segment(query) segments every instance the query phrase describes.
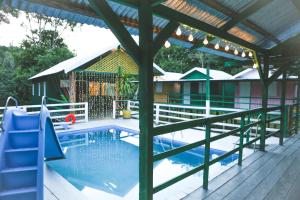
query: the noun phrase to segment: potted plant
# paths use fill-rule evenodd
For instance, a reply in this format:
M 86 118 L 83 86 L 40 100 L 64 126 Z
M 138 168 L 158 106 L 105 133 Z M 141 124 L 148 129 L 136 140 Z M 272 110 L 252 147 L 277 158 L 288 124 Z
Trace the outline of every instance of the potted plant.
M 133 98 L 136 89 L 136 85 L 132 82 L 134 81 L 134 77 L 131 75 L 123 73 L 120 66 L 118 74 L 118 87 L 119 95 L 124 99 L 129 99 L 129 100 Z M 130 119 L 131 117 L 131 110 L 128 110 L 127 107 L 122 110 L 124 119 Z

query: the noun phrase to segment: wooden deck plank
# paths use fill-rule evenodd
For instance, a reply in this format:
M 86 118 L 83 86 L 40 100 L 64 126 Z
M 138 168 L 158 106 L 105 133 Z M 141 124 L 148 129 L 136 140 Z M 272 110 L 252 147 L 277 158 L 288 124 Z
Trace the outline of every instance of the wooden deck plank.
M 285 199 L 292 200 L 299 200 L 300 198 L 300 173 L 298 173 L 297 177 L 294 182 L 293 181 L 292 187 L 287 194 Z M 299 169 L 299 164 L 298 166 L 298 171 Z
M 269 174 L 258 184 L 255 187 L 249 194 L 246 199 L 249 200 L 255 200 L 264 199 L 264 198 L 270 191 L 280 179 L 281 177 L 285 175 L 287 168 L 288 170 L 297 158 L 296 154 L 300 152 L 298 148 L 292 155 L 288 156 L 277 165 L 272 169 L 271 169 Z
M 248 179 L 260 169 L 265 166 L 265 169 L 269 167 L 266 166 L 277 165 L 283 159 L 287 156 L 293 154 L 300 146 L 299 135 L 291 138 L 286 141 L 284 146 L 277 146 L 276 148 L 272 149 L 265 153 L 261 152 L 257 152 L 248 158 L 243 161 L 243 167 L 234 166 L 211 181 L 209 185 L 209 190 L 204 190 L 200 188 L 195 191 L 187 196 L 184 200 L 213 199 L 224 199 L 225 196 L 228 196 L 228 199 L 233 199 L 234 196 L 230 196 L 234 190 L 233 188 L 239 187 Z M 254 184 L 254 187 L 246 188 L 247 190 L 256 188 Z M 264 175 L 262 172 L 260 175 Z M 263 180 L 261 178 L 260 182 Z M 241 199 L 240 197 L 236 199 Z M 263 193 L 266 194 L 266 192 Z
M 285 199 L 288 193 L 295 184 L 296 180 L 299 179 L 300 172 L 299 170 L 300 162 L 300 158 L 299 160 L 300 155 L 298 155 L 298 156 L 294 161 L 290 167 L 284 172 L 282 177 L 280 179 L 272 188 L 269 192 L 264 199 L 265 200 L 280 200 Z
M 230 193 L 236 188 L 238 187 L 244 182 L 253 174 L 269 162 L 272 162 L 272 159 L 275 159 L 278 154 L 280 154 L 284 153 L 287 149 L 281 146 L 274 150 L 275 151 L 266 152 L 264 156 L 259 159 L 244 170 L 238 174 L 232 179 L 212 193 L 212 194 L 207 197 L 207 199 L 222 199 Z M 291 142 L 295 142 L 295 140 L 291 140 Z
M 289 147 L 291 148 L 285 148 L 286 150 L 282 152 L 278 153 L 272 152 L 268 152 L 268 154 L 273 154 L 273 157 L 267 162 L 255 171 L 244 181 L 236 187 L 232 188 L 230 192 L 225 198 L 221 198 L 228 200 L 243 199 L 245 198 L 253 191 L 257 184 L 261 183 L 264 179 L 270 178 L 271 177 L 267 177 L 273 172 L 275 166 L 280 165 L 281 162 L 283 162 L 283 167 L 286 161 L 287 163 L 289 159 L 290 158 L 286 158 L 295 152 L 300 146 L 300 142 L 299 142 Z M 240 179 L 240 175 L 235 178 Z

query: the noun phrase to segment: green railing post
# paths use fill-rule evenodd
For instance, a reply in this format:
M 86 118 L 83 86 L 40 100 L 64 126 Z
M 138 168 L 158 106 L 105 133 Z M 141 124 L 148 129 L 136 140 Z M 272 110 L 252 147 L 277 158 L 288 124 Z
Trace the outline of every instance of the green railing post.
M 211 104 L 210 99 L 211 101 L 210 90 L 210 69 L 209 65 L 207 65 L 206 70 L 206 117 L 209 117 L 210 115 L 210 110 Z
M 250 141 L 250 137 L 251 129 L 249 129 L 246 133 L 246 142 L 249 142 Z M 251 122 L 251 115 L 248 116 L 247 124 L 250 124 Z
M 280 103 L 281 107 L 280 112 L 281 112 L 280 129 L 280 135 L 279 144 L 282 145 L 283 145 L 283 141 L 285 129 L 284 123 L 285 125 L 285 108 L 286 92 L 286 71 L 285 73 L 284 71 L 283 76 L 281 84 L 281 96 Z
M 211 126 L 212 125 L 208 124 L 206 125 L 205 136 L 205 144 L 204 161 L 203 178 L 203 188 L 207 190 L 208 188 L 209 171 L 210 152 L 210 142 Z
M 265 140 L 267 124 L 266 125 L 267 119 L 267 113 L 268 97 L 268 86 L 264 86 L 262 100 L 262 109 L 263 107 L 261 123 L 260 137 L 260 149 L 261 151 L 265 151 Z
M 283 123 L 284 127 L 284 130 L 283 135 L 285 139 L 288 135 L 288 112 L 289 106 L 287 105 L 285 106 L 284 107 L 284 125 Z
M 243 150 L 244 144 L 243 146 L 244 134 L 244 130 L 245 120 L 245 116 L 243 116 L 245 115 L 241 116 L 240 127 L 241 129 L 240 134 L 239 149 L 239 154 L 238 165 L 242 166 L 240 165 L 242 165 L 243 154 Z
M 297 88 L 297 92 L 296 107 L 296 114 L 295 121 L 296 119 L 295 126 L 295 134 L 298 134 L 299 124 L 299 111 L 300 95 L 300 74 L 298 74 Z

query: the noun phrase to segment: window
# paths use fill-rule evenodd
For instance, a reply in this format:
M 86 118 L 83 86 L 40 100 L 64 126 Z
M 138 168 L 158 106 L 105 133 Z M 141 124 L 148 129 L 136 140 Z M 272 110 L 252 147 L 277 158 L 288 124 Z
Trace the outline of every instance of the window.
M 70 81 L 68 80 L 60 80 L 60 88 L 69 88 L 70 86 Z
M 163 91 L 163 86 L 162 82 L 157 82 L 156 84 L 155 91 L 158 93 L 162 93 Z
M 204 82 L 199 82 L 199 94 L 205 94 L 206 92 L 206 83 Z
M 41 96 L 41 85 L 42 84 L 38 83 L 38 96 Z
M 33 97 L 35 93 L 34 90 L 35 90 L 34 83 L 32 85 L 32 95 Z

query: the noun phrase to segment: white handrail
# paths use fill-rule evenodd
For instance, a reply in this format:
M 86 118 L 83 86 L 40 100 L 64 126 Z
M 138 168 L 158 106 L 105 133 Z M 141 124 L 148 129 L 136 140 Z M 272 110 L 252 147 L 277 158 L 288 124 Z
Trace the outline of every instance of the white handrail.
M 48 107 L 50 114 L 51 112 L 51 119 L 63 120 L 66 116 L 66 115 L 70 113 L 74 113 L 75 117 L 78 119 L 77 122 L 88 122 L 89 119 L 88 114 L 88 102 L 82 102 L 80 103 L 71 103 L 51 104 L 47 104 L 47 109 Z M 43 103 L 45 103 L 45 97 L 44 99 L 40 105 L 18 105 L 18 107 L 23 109 L 27 111 L 30 114 L 34 114 L 39 113 Z M 5 107 L 0 107 L 0 113 L 4 113 L 5 109 Z M 0 114 L 0 118 L 3 118 L 3 114 Z

